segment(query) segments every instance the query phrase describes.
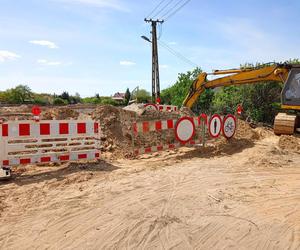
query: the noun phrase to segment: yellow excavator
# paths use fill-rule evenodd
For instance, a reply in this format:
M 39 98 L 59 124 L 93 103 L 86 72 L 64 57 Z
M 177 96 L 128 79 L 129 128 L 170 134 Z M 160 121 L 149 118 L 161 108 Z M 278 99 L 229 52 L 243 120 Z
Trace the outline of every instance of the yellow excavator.
M 202 93 L 207 89 L 234 85 L 253 84 L 262 82 L 273 81 L 281 82 L 284 84 L 281 95 L 281 107 L 284 111 L 293 113 L 294 114 L 280 113 L 275 117 L 274 126 L 274 133 L 279 135 L 282 134 L 292 134 L 296 131 L 300 132 L 300 64 L 291 64 L 285 63 L 281 64 L 275 63 L 273 64 L 267 64 L 256 67 L 225 70 L 216 70 L 211 73 L 200 73 L 196 80 L 192 84 L 188 93 L 182 105 L 192 109 L 192 107 Z M 210 80 L 206 79 L 208 75 L 227 75 L 216 79 Z

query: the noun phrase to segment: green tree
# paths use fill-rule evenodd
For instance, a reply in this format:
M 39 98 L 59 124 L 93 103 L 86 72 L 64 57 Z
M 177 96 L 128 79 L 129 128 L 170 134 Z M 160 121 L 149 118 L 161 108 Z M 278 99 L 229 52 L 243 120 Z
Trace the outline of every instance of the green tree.
M 65 91 L 58 97 L 60 98 L 66 101 L 68 102 L 66 103 L 70 103 L 71 102 L 69 93 L 66 91 Z
M 128 105 L 131 95 L 129 88 L 127 88 L 125 94 L 125 105 Z
M 197 78 L 202 71 L 200 68 L 196 68 L 192 71 L 188 71 L 185 73 L 180 73 L 177 80 L 175 84 L 168 88 L 161 91 L 162 102 L 165 104 L 170 104 L 178 106 L 181 106 L 183 102 L 189 91 L 190 87 L 192 84 Z M 193 108 L 194 111 L 198 113 L 199 112 L 203 112 L 207 113 L 210 109 L 211 108 L 212 100 L 214 95 L 214 91 L 210 90 L 206 90 L 200 97 L 195 104 Z
M 33 94 L 29 86 L 25 85 L 19 85 L 7 91 L 8 99 L 10 103 L 18 104 L 29 103 L 33 101 Z
M 56 97 L 53 102 L 53 105 L 67 105 L 68 104 L 67 100 L 63 99 L 59 97 Z
M 151 102 L 151 96 L 149 92 L 147 90 L 143 89 L 139 89 L 138 91 L 134 93 L 133 98 L 133 99 L 137 99 L 137 102 L 140 103 L 146 103 Z

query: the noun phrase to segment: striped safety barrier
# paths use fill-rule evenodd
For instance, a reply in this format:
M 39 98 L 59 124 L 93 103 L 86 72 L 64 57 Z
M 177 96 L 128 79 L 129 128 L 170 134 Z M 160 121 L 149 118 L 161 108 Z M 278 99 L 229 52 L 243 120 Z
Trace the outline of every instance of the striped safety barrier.
M 144 104 L 144 107 L 149 110 L 166 111 L 173 112 L 171 111 L 175 112 L 178 111 L 178 107 L 173 105 L 165 105 L 157 104 L 147 103 L 149 104 Z
M 133 132 L 134 136 L 133 138 L 134 154 L 137 155 L 146 153 L 150 153 L 160 151 L 177 148 L 183 146 L 193 146 L 201 143 L 202 139 L 199 139 L 201 134 L 201 117 L 182 117 L 178 119 L 157 120 L 133 122 Z M 157 145 L 151 145 L 143 147 L 134 147 L 139 142 L 134 139 L 138 140 L 138 136 L 142 135 L 146 136 L 147 133 L 152 132 L 156 132 L 159 138 L 163 137 L 161 133 L 169 131 L 169 136 L 171 135 L 171 142 L 162 142 Z M 155 138 L 155 133 L 151 135 Z M 144 140 L 143 144 L 147 143 Z M 151 144 L 150 140 L 148 143 L 150 144 Z
M 147 147 L 136 148 L 134 151 L 134 154 L 137 155 L 143 154 L 156 152 L 173 149 L 178 148 L 184 146 L 188 147 L 190 146 L 194 146 L 198 144 L 201 144 L 202 140 L 198 139 L 196 140 L 191 140 L 187 143 L 179 143 L 179 142 L 168 144 L 163 145 L 159 145 Z
M 0 124 L 0 163 L 4 166 L 11 166 L 25 164 L 59 162 L 84 160 L 92 160 L 100 157 L 99 146 L 99 124 L 91 120 L 84 121 L 72 120 L 43 120 L 39 122 L 33 121 L 10 121 Z
M 154 120 L 150 121 L 134 122 L 133 125 L 133 129 L 135 134 L 140 133 L 145 133 L 153 131 L 158 131 L 170 129 L 174 129 L 177 121 L 179 120 L 177 119 L 170 119 L 166 120 Z M 193 117 L 194 123 L 196 127 L 200 126 L 200 117 Z

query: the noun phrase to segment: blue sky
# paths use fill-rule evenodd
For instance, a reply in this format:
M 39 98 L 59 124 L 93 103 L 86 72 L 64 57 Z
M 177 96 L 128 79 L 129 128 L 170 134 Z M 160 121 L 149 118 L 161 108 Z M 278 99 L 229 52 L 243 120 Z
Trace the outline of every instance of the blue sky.
M 132 90 L 136 85 L 151 91 L 151 51 L 150 44 L 140 38 L 141 34 L 149 36 L 150 26 L 142 21 L 160 1 L 108 0 L 0 0 L 0 91 L 21 84 L 27 84 L 36 92 L 60 93 L 65 90 L 73 94 L 77 91 L 82 97 L 96 94 L 110 95 L 118 91 L 124 91 L 128 87 Z M 205 71 L 220 68 L 238 67 L 241 63 L 254 62 L 283 61 L 291 58 L 299 58 L 300 52 L 300 1 L 269 1 L 247 0 L 241 1 L 191 0 L 188 4 L 163 24 L 160 40 L 198 65 Z M 159 53 L 161 84 L 162 89 L 174 83 L 179 73 L 191 70 L 192 66 L 179 59 L 160 46 Z

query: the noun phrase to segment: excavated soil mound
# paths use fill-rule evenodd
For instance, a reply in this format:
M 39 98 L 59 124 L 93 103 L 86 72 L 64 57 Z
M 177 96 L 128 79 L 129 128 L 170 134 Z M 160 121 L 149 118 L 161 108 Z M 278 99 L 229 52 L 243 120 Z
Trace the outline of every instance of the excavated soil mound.
M 101 138 L 102 144 L 101 149 L 104 151 L 114 151 L 114 155 L 117 159 L 118 156 L 125 156 L 130 153 L 128 149 L 132 143 L 132 122 L 136 116 L 136 113 L 132 111 L 126 110 L 116 107 L 110 105 L 98 106 L 92 114 L 92 119 L 99 121 L 101 128 Z
M 65 107 L 61 107 L 59 108 L 55 108 L 49 109 L 41 113 L 41 119 L 46 120 L 50 120 L 54 119 L 59 120 L 78 119 L 80 113 L 70 108 Z
M 300 151 L 300 138 L 292 135 L 281 135 L 278 143 L 280 148 L 286 150 L 298 152 Z
M 100 106 L 92 113 L 92 119 L 100 121 L 101 131 L 101 138 L 102 144 L 101 149 L 104 151 L 108 151 L 113 153 L 112 158 L 124 157 L 128 157 L 132 156 L 132 149 L 135 148 L 146 147 L 156 145 L 172 143 L 174 142 L 174 132 L 171 130 L 167 130 L 160 133 L 154 132 L 149 132 L 144 134 L 140 133 L 135 135 L 133 131 L 133 122 L 148 121 L 172 119 L 177 119 L 181 116 L 181 112 L 162 112 L 154 110 L 146 110 L 143 105 L 134 104 L 124 108 L 115 107 L 110 105 Z
M 238 120 L 237 125 L 237 129 L 234 137 L 237 139 L 244 138 L 242 139 L 255 140 L 260 139 L 260 133 L 254 129 L 246 122 L 242 120 Z

